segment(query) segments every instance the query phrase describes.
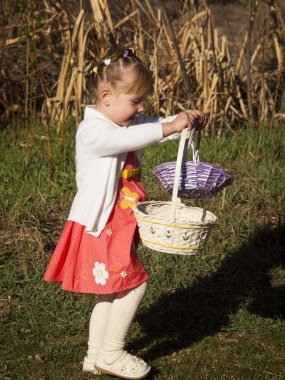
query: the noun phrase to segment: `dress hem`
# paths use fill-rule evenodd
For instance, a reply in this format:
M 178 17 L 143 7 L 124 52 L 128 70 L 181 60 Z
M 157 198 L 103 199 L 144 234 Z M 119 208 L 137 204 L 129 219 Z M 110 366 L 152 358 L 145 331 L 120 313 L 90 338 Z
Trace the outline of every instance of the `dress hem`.
M 120 287 L 120 290 L 116 291 L 106 292 L 100 292 L 80 290 L 76 290 L 73 288 L 66 286 L 63 285 L 61 280 L 48 280 L 44 278 L 45 283 L 46 282 L 53 283 L 57 283 L 61 284 L 60 288 L 63 290 L 75 293 L 86 294 L 92 294 L 96 295 L 111 294 L 119 293 L 128 290 L 133 289 L 139 286 L 145 282 L 149 280 L 149 278 L 151 277 L 147 276 L 141 280 L 134 285 L 127 286 L 124 288 Z

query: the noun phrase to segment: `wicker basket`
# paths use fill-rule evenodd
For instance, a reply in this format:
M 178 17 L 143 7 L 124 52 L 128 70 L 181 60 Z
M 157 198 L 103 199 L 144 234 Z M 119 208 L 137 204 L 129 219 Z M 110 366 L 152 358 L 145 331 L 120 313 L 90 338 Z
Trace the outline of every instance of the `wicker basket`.
M 193 137 L 194 128 L 192 129 L 190 138 L 187 136 L 185 140 L 182 141 L 183 149 L 181 148 L 180 152 L 182 156 L 181 172 L 179 181 L 178 196 L 185 198 L 204 198 L 213 196 L 222 189 L 233 181 L 230 175 L 227 171 L 220 167 L 212 164 L 199 161 L 199 150 L 201 134 L 199 130 L 196 148 L 194 150 Z M 168 163 L 163 163 L 154 168 L 153 174 L 162 185 L 166 191 L 170 194 L 172 193 L 174 184 L 174 179 L 176 167 L 176 162 L 166 162 Z M 186 161 L 187 151 L 190 145 L 191 146 L 193 155 L 193 161 Z M 186 142 L 189 138 L 188 148 Z
M 172 198 L 172 202 L 149 201 L 151 202 L 141 202 L 134 206 L 134 212 L 138 225 L 141 239 L 144 245 L 156 251 L 174 254 L 191 255 L 201 253 L 206 244 L 213 226 L 217 223 L 217 217 L 211 212 L 201 208 L 188 206 L 184 205 L 178 197 L 178 183 L 180 176 L 182 159 L 185 142 L 187 138 L 187 129 L 182 132 L 178 153 Z

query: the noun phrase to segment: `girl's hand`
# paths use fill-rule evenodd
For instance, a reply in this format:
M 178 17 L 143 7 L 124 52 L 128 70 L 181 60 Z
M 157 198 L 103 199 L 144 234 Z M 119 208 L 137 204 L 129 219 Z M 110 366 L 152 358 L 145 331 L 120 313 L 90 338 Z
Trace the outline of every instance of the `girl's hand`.
M 189 110 L 190 111 L 185 111 L 190 114 L 191 114 L 194 112 L 196 113 L 196 117 L 195 121 L 196 121 L 195 125 L 195 129 L 196 131 L 201 130 L 206 127 L 206 126 L 208 122 L 208 118 L 209 114 L 208 113 L 204 113 L 202 112 L 197 110 L 193 111 Z
M 174 133 L 181 132 L 183 129 L 188 128 L 192 128 L 194 121 L 198 122 L 197 123 L 196 126 L 196 130 L 203 129 L 206 125 L 208 120 L 207 115 L 200 111 L 196 110 L 191 110 L 187 111 L 184 111 L 178 114 L 176 118 L 171 122 L 167 122 L 162 125 L 163 129 L 163 136 L 166 137 Z

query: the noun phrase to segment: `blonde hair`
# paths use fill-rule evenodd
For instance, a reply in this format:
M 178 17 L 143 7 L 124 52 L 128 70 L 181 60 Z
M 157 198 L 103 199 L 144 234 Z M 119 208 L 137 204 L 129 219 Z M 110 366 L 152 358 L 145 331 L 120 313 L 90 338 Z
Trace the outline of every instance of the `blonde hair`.
M 91 72 L 93 79 L 94 98 L 95 102 L 98 101 L 98 90 L 101 84 L 106 82 L 116 89 L 121 86 L 123 92 L 130 94 L 134 94 L 142 97 L 146 97 L 152 92 L 153 86 L 153 81 L 151 71 L 134 53 L 132 49 L 127 49 L 123 51 L 116 52 L 101 59 L 94 67 Z

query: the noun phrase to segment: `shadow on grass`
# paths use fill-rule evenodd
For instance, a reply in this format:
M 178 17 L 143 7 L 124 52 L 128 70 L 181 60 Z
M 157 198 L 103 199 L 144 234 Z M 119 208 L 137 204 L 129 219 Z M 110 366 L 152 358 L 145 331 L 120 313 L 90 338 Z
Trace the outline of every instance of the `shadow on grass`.
M 242 303 L 247 303 L 247 310 L 254 314 L 271 318 L 285 318 L 284 304 L 285 292 L 284 286 L 271 286 L 271 270 L 284 265 L 285 231 L 285 223 L 274 227 L 269 225 L 256 230 L 246 243 L 242 244 L 237 251 L 233 253 L 222 262 L 218 270 L 212 275 L 206 278 L 199 278 L 187 289 L 178 290 L 173 294 L 163 295 L 145 312 L 138 315 L 138 319 L 145 333 L 146 337 L 142 340 L 134 342 L 135 345 L 143 346 L 152 345 L 146 356 L 147 360 L 170 354 L 189 346 L 205 337 L 216 333 L 229 324 L 229 315 L 236 313 Z M 157 339 L 160 343 L 152 344 Z

